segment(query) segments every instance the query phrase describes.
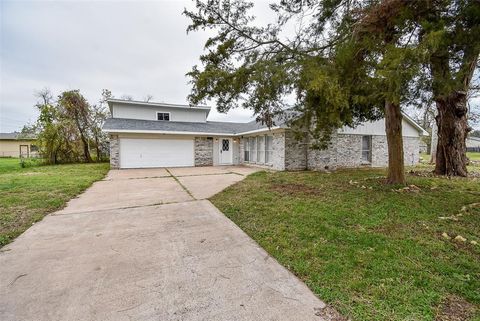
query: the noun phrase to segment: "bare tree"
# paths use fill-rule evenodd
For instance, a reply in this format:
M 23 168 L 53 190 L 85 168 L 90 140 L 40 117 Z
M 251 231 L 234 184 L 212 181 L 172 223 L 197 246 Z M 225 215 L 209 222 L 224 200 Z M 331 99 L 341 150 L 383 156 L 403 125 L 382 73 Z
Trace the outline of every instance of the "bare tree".
M 58 103 L 67 119 L 72 120 L 77 128 L 80 138 L 83 144 L 83 152 L 86 163 L 92 161 L 90 154 L 89 145 L 89 132 L 91 108 L 86 99 L 80 94 L 79 90 L 74 90 L 68 91 L 62 93 L 59 97 Z
M 103 88 L 101 98 L 98 104 L 92 106 L 90 128 L 94 142 L 96 154 L 97 161 L 102 160 L 102 151 L 107 140 L 107 136 L 102 130 L 103 124 L 107 118 L 109 113 L 107 106 L 107 100 L 113 97 L 111 91 Z
M 129 101 L 133 101 L 134 100 L 132 96 L 130 95 L 123 95 L 122 94 L 121 99 Z

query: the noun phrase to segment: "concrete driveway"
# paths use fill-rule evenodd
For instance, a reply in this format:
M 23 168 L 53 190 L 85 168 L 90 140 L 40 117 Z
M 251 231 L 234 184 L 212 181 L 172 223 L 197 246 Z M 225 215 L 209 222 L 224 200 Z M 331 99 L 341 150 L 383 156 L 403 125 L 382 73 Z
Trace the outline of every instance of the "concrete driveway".
M 306 286 L 273 259 L 206 199 L 256 170 L 246 167 L 211 167 L 198 168 L 147 169 L 110 171 L 105 179 L 96 183 L 78 198 L 71 200 L 66 208 L 46 217 L 0 251 L 0 320 L 50 320 L 160 320 L 217 321 L 238 320 L 283 320 L 288 321 L 327 320 L 325 305 L 312 294 Z

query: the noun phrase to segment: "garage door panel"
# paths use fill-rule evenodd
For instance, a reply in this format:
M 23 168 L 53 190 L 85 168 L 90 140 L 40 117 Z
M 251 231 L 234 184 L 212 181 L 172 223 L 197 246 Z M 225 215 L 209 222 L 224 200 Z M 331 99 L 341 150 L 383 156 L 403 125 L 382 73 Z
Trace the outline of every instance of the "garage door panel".
M 120 164 L 121 168 L 136 168 L 159 167 L 171 167 L 194 166 L 194 144 L 193 139 L 148 139 L 120 138 Z

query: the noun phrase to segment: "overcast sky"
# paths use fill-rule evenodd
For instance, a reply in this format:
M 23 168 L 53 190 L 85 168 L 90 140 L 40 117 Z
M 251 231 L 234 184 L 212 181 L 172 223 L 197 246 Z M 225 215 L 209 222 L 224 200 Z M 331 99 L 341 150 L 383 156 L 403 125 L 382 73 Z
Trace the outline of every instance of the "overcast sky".
M 185 34 L 189 20 L 181 14 L 184 8 L 194 6 L 191 1 L 53 1 L 10 1 L 0 0 L 0 132 L 8 132 L 21 129 L 25 123 L 36 121 L 37 115 L 34 105 L 36 101 L 34 93 L 47 87 L 56 95 L 65 90 L 79 89 L 92 104 L 99 100 L 102 89 L 109 89 L 117 99 L 127 94 L 140 101 L 152 94 L 154 101 L 185 104 L 191 88 L 185 75 L 199 60 L 207 35 L 199 33 Z M 252 119 L 251 112 L 240 108 L 231 111 L 227 114 L 218 114 L 213 105 L 209 120 L 246 121 Z M 254 11 L 261 25 L 272 19 L 267 0 L 258 0 Z
M 195 33 L 185 34 L 189 20 L 181 14 L 184 7 L 193 5 L 190 1 L 135 1 L 129 2 L 121 1 L 8 1 L 0 0 L 0 132 L 8 132 L 21 129 L 26 123 L 35 121 L 37 116 L 34 106 L 36 99 L 33 93 L 46 87 L 56 94 L 64 90 L 79 89 L 92 104 L 97 102 L 103 88 L 110 89 L 115 97 L 129 95 L 141 101 L 146 95 L 153 95 L 153 101 L 185 104 L 191 88 L 185 75 L 198 61 L 206 38 L 205 34 Z M 233 110 L 226 115 L 218 113 L 212 109 L 209 120 L 246 121 L 251 118 L 251 112 L 241 109 Z

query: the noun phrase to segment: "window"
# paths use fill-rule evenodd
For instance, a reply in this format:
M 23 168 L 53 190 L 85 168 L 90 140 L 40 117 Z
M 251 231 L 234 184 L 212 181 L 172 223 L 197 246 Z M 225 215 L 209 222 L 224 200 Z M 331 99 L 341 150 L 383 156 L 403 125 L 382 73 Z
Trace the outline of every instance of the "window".
M 272 163 L 273 155 L 273 136 L 266 136 L 265 139 L 265 163 L 270 164 Z
M 162 121 L 169 121 L 170 119 L 170 113 L 158 112 L 157 113 L 157 120 Z
M 222 139 L 222 151 L 229 151 L 230 149 L 230 140 L 228 139 Z
M 33 152 L 37 152 L 38 150 L 38 146 L 33 144 L 31 145 L 30 146 L 30 151 Z
M 363 162 L 367 162 L 370 163 L 371 161 L 371 136 L 362 136 L 362 158 L 361 158 Z
M 244 144 L 244 160 L 245 162 L 249 162 L 250 160 L 250 146 L 248 138 L 244 139 L 243 138 Z
M 265 161 L 265 147 L 264 149 L 265 136 L 257 136 L 257 162 L 260 163 L 264 163 Z
M 251 137 L 249 138 L 250 150 L 250 162 L 256 162 L 257 158 L 256 147 L 256 141 L 255 137 Z

